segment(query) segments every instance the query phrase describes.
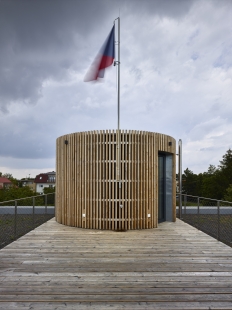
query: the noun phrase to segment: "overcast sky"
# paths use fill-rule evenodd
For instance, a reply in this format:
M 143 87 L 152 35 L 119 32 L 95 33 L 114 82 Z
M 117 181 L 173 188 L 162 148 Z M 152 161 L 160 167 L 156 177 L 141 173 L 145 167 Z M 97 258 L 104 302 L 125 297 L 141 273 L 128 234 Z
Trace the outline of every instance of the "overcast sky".
M 183 169 L 188 168 L 196 173 L 207 171 L 210 164 L 218 165 L 223 155 L 232 145 L 232 1 L 228 0 L 192 0 L 126 0 L 120 1 L 94 0 L 0 0 L 0 171 L 11 173 L 18 178 L 29 176 L 34 177 L 39 173 L 55 170 L 55 146 L 56 138 L 67 133 L 103 129 L 116 129 L 117 123 L 116 69 L 112 66 L 106 73 L 104 82 L 92 84 L 83 82 L 85 74 L 109 33 L 112 27 L 114 19 L 118 17 L 120 8 L 121 26 L 121 128 L 157 132 L 167 134 L 183 141 Z

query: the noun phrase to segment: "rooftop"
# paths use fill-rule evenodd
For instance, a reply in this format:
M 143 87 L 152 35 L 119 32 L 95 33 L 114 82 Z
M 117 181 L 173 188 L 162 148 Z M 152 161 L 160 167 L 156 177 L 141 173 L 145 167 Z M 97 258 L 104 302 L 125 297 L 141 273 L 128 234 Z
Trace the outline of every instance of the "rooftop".
M 175 223 L 167 222 L 161 223 L 157 229 L 120 232 L 84 229 L 66 226 L 59 224 L 52 219 L 6 247 L 0 251 L 1 268 L 0 275 L 1 286 L 0 295 L 0 309 L 15 308 L 32 309 L 90 309 L 101 309 L 106 308 L 119 309 L 231 309 L 232 301 L 232 249 L 224 244 L 179 220 Z
M 12 183 L 9 179 L 4 177 L 0 177 L 0 183 L 6 183 L 11 184 Z

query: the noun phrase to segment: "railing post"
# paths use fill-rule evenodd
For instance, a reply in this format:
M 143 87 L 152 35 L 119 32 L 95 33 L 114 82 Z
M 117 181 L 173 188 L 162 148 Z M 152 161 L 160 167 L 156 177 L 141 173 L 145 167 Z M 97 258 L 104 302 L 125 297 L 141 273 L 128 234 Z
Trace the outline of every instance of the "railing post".
M 220 202 L 218 199 L 217 204 L 217 225 L 218 223 L 217 232 L 217 240 L 220 240 Z
M 17 236 L 17 200 L 15 200 L 15 210 L 14 225 L 14 237 L 16 240 Z
M 45 194 L 45 213 L 47 216 L 47 194 Z
M 54 193 L 54 215 L 56 215 L 56 193 Z
M 178 160 L 178 170 L 179 186 L 179 218 L 182 219 L 182 141 L 183 140 L 179 139 L 178 144 L 178 155 L 179 153 Z
M 33 229 L 35 225 L 34 217 L 35 211 L 35 197 L 33 197 Z
M 198 204 L 197 209 L 197 216 L 198 220 L 196 221 L 198 221 L 197 225 L 199 230 L 200 224 L 200 197 L 197 197 L 197 206 Z
M 185 216 L 186 214 L 186 209 L 187 199 L 187 195 L 185 193 L 184 198 L 184 204 Z

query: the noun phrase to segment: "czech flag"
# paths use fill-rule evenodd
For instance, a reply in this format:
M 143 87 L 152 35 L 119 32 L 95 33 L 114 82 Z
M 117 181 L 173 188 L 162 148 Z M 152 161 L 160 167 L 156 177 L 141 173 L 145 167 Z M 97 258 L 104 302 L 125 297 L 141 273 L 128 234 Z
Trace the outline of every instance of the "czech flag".
M 106 68 L 112 65 L 113 62 L 115 57 L 115 42 L 114 25 L 106 40 L 88 71 L 85 76 L 84 80 L 85 82 L 94 81 L 104 77 L 105 69 Z

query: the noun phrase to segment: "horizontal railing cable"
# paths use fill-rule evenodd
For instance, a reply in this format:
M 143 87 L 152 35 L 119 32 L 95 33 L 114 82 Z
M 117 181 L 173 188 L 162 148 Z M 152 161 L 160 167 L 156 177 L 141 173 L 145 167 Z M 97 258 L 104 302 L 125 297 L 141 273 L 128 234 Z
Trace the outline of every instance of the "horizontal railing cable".
M 203 197 L 194 196 L 185 194 L 181 194 L 177 193 L 176 200 L 177 198 L 177 215 L 180 219 L 204 232 L 222 242 L 232 247 L 232 202 Z M 179 205 L 182 205 L 182 210 L 179 210 Z M 179 203 L 181 198 L 182 204 Z
M 55 193 L 50 193 L 48 194 L 14 199 L 0 202 L 0 249 L 44 223 L 55 216 Z

